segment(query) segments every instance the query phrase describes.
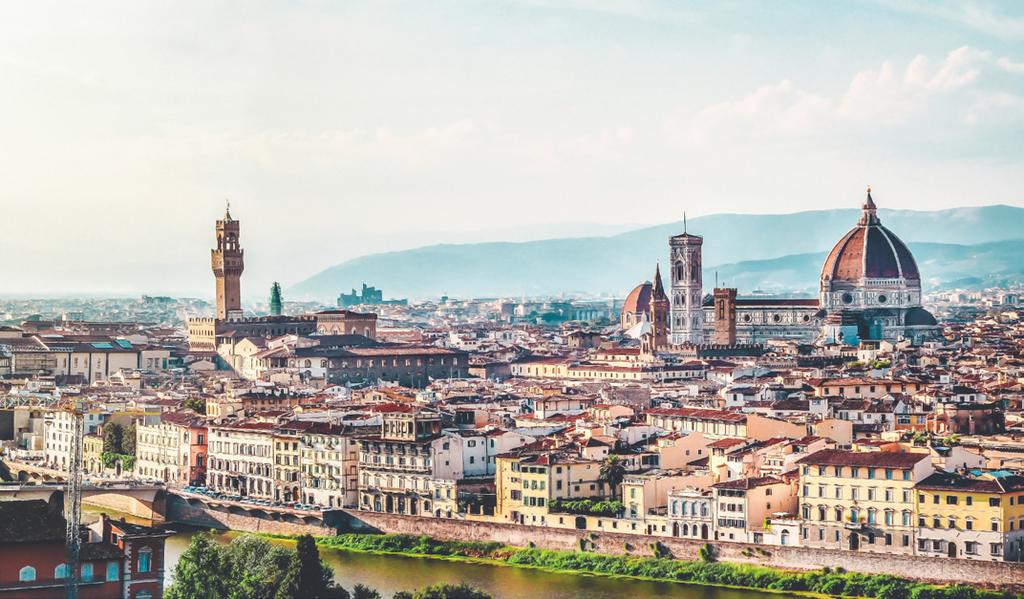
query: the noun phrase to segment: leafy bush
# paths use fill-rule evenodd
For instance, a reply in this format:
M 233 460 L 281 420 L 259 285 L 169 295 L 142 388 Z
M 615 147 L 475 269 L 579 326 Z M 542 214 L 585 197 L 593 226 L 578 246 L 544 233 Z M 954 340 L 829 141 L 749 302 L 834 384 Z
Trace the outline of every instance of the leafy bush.
M 407 595 L 411 599 L 492 599 L 494 597 L 483 591 L 463 583 L 458 585 L 446 584 L 439 584 L 426 587 Z
M 715 555 L 714 548 L 710 543 L 706 543 L 699 549 L 699 556 L 702 562 L 711 562 L 715 561 Z
M 624 506 L 622 502 L 617 500 L 587 499 L 570 500 L 554 499 L 549 502 L 548 507 L 551 512 L 610 517 L 614 517 L 624 512 Z

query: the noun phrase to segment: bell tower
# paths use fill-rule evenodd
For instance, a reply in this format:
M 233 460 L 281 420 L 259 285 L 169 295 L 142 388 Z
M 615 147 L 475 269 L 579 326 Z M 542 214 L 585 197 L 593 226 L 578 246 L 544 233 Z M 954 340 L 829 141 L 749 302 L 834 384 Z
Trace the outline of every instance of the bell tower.
M 670 237 L 671 290 L 671 313 L 670 320 L 671 336 L 670 340 L 673 345 L 688 343 L 704 343 L 704 326 L 702 276 L 702 236 L 689 234 L 686 230 L 684 215 L 684 233 Z
M 211 262 L 216 281 L 216 319 L 221 320 L 232 320 L 241 318 L 242 314 L 240 298 L 240 278 L 244 268 L 244 251 L 239 244 L 240 222 L 233 219 L 230 213 L 230 202 L 226 208 L 224 219 L 216 221 L 216 249 L 211 250 Z
M 657 266 L 649 304 L 650 320 L 652 327 L 654 349 L 664 349 L 668 344 L 668 325 L 670 306 L 669 299 L 664 289 L 659 264 Z

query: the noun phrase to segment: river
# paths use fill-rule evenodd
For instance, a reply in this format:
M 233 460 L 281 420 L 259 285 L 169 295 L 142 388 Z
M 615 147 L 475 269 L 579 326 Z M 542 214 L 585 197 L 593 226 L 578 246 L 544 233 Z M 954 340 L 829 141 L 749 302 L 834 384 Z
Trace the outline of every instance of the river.
M 377 589 L 385 599 L 390 599 L 393 593 L 438 583 L 466 583 L 485 590 L 498 599 L 575 599 L 583 597 L 590 599 L 657 598 L 674 599 L 779 599 L 782 595 L 762 592 L 671 583 L 664 583 L 600 576 L 554 573 L 536 570 L 433 559 L 348 552 L 320 547 L 321 557 L 334 569 L 336 582 L 350 591 L 356 583 Z M 180 532 L 169 538 L 166 545 L 167 585 L 171 583 L 174 567 L 194 532 Z M 218 534 L 218 540 L 226 543 L 240 532 Z M 272 541 L 291 546 L 289 541 Z

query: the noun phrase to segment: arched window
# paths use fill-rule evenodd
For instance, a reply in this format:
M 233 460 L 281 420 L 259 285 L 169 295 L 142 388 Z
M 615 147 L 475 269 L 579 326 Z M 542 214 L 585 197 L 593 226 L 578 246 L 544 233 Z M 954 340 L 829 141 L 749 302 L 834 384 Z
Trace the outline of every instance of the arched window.
M 110 582 L 119 580 L 119 567 L 118 562 L 114 561 L 108 561 L 106 568 L 106 581 Z
M 81 580 L 84 582 L 88 582 L 92 581 L 93 577 L 93 565 L 90 563 L 85 563 L 81 565 Z
M 24 582 L 30 582 L 36 580 L 36 569 L 31 566 L 23 566 L 19 571 L 19 581 Z
M 783 530 L 780 535 L 780 545 L 785 546 L 789 544 L 789 530 Z
M 137 571 L 141 573 L 150 572 L 152 567 L 152 550 L 146 546 L 139 551 L 138 562 L 138 567 Z
M 69 573 L 68 565 L 63 563 L 57 565 L 54 570 L 54 579 L 63 579 L 67 577 Z

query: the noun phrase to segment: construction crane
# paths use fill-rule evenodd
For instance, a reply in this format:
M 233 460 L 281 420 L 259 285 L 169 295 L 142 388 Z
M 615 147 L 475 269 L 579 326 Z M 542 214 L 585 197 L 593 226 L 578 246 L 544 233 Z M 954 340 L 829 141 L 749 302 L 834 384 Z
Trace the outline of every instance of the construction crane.
M 65 580 L 66 595 L 68 599 L 78 599 L 79 560 L 81 544 L 82 471 L 84 434 L 84 422 L 85 402 L 78 398 L 71 398 L 62 404 L 64 411 L 70 414 L 72 422 L 70 453 L 65 489 L 66 551 L 67 576 Z
M 85 399 L 78 397 L 42 396 L 27 396 L 10 395 L 0 398 L 0 409 L 13 409 L 19 407 L 27 407 L 66 413 L 70 415 L 71 422 L 70 441 L 70 454 L 64 492 L 64 513 L 66 521 L 66 561 L 67 575 L 65 579 L 65 592 L 68 599 L 77 599 L 79 580 L 79 558 L 81 546 L 82 466 L 83 460 Z

